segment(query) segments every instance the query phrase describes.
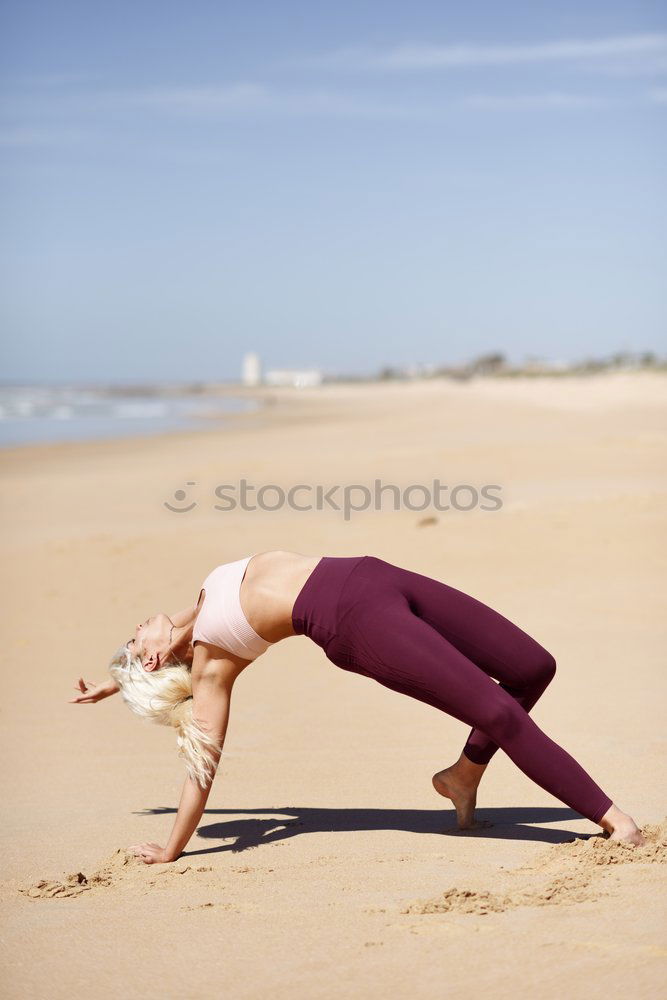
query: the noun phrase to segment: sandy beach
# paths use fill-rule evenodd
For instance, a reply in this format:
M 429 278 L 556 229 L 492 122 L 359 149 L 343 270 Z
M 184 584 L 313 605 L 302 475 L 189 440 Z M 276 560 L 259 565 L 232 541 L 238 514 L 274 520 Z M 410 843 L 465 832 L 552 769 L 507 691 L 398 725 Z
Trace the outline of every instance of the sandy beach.
M 667 821 L 665 707 L 665 644 L 667 375 L 644 371 L 584 376 L 329 384 L 310 389 L 265 389 L 262 409 L 229 417 L 202 432 L 16 448 L 3 452 L 5 651 L 2 705 L 3 865 L 0 883 L 5 997 L 185 998 L 419 1000 L 436 996 L 656 997 L 665 981 Z M 279 642 L 242 674 L 236 686 L 223 758 L 200 827 L 178 862 L 148 866 L 126 851 L 136 841 L 167 841 L 184 778 L 172 731 L 136 719 L 117 696 L 95 705 L 68 705 L 76 679 L 106 680 L 108 658 L 141 618 L 194 604 L 202 581 L 213 566 L 272 548 L 327 555 L 374 555 L 441 580 L 490 604 L 536 638 L 557 658 L 558 675 L 531 714 L 647 832 L 641 849 L 606 842 L 599 829 L 535 785 L 500 750 L 479 786 L 478 815 L 493 824 L 482 832 L 457 833 L 453 808 L 432 789 L 431 774 L 457 760 L 469 728 L 443 713 L 334 666 L 305 635 Z M 414 508 L 430 485 L 497 486 L 498 509 L 392 509 L 390 496 L 380 510 L 296 509 L 267 488 L 265 509 L 225 509 L 216 490 L 245 480 L 257 487 L 318 486 L 373 485 L 375 480 L 413 490 Z

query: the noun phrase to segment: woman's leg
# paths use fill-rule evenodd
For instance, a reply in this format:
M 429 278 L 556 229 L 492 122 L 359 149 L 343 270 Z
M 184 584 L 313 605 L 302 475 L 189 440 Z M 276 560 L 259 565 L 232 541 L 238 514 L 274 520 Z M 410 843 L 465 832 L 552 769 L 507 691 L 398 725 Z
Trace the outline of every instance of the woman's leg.
M 380 586 L 368 588 L 368 593 L 344 619 L 342 640 L 334 648 L 335 655 L 344 656 L 340 664 L 370 676 L 385 686 L 437 707 L 481 732 L 494 744 L 501 747 L 526 775 L 569 807 L 597 823 L 613 804 L 611 800 L 577 761 L 539 729 L 521 704 L 417 611 L 431 610 L 430 597 L 451 597 L 438 589 L 447 586 L 427 577 L 420 578 L 427 583 L 402 578 L 398 587 L 396 574 L 379 574 Z M 475 631 L 475 643 L 457 622 L 457 642 L 486 649 L 488 638 Z M 444 621 L 438 611 L 441 628 Z
M 391 579 L 408 598 L 413 611 L 425 620 L 489 676 L 498 679 L 501 686 L 529 713 L 555 675 L 556 663 L 552 655 L 533 638 L 498 612 L 467 594 L 432 578 L 380 561 L 381 572 L 387 580 Z M 473 828 L 478 787 L 486 767 L 499 747 L 480 728 L 472 727 L 459 759 L 455 763 L 433 775 L 432 782 L 436 791 L 454 801 L 460 828 Z
M 556 662 L 553 656 L 533 638 L 498 612 L 467 594 L 435 579 L 394 566 L 398 573 L 393 575 L 393 581 L 406 597 L 413 612 L 431 625 L 456 648 L 488 675 L 497 679 L 504 690 L 529 713 L 556 674 Z M 473 726 L 462 751 L 468 760 L 480 765 L 487 765 L 498 749 L 498 745 L 478 727 Z

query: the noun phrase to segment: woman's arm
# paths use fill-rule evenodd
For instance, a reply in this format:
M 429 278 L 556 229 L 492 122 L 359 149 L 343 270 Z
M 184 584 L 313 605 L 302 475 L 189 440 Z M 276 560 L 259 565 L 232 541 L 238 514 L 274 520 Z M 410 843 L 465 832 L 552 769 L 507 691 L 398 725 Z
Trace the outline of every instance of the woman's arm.
M 143 860 L 146 864 L 172 862 L 177 860 L 194 832 L 201 818 L 211 789 L 212 783 L 204 790 L 188 776 L 185 781 L 182 792 L 176 819 L 166 847 L 162 848 L 159 844 L 151 842 L 141 844 L 131 845 L 128 849 Z
M 78 685 L 74 688 L 80 692 L 75 699 L 69 699 L 69 703 L 81 704 L 90 703 L 95 703 L 118 692 L 119 688 L 112 679 L 98 684 L 91 682 L 85 682 L 83 678 L 79 678 Z
M 200 672 L 196 687 L 193 683 L 193 717 L 201 727 L 217 738 L 219 746 L 215 761 L 216 769 L 224 743 L 229 717 L 233 681 L 231 673 L 219 670 L 213 662 Z M 206 787 L 202 788 L 188 776 L 184 784 L 177 814 L 171 834 L 165 848 L 155 843 L 132 845 L 129 849 L 149 864 L 174 861 L 180 856 L 200 821 L 212 786 L 213 776 Z
M 175 823 L 165 849 L 165 861 L 174 861 L 180 856 L 200 822 L 212 785 L 210 783 L 207 788 L 203 789 L 188 776 L 185 780 Z

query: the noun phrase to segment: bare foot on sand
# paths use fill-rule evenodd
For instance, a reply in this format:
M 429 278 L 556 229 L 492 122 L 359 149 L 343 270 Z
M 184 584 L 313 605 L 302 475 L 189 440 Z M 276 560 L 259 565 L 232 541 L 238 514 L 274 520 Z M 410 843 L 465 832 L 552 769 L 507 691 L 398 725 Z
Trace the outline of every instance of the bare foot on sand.
M 477 765 L 462 754 L 455 764 L 436 773 L 432 778 L 432 783 L 436 791 L 453 802 L 456 810 L 458 828 L 462 830 L 477 829 L 490 825 L 487 821 L 475 821 L 474 814 L 476 803 L 477 788 L 487 765 Z
M 613 804 L 599 821 L 599 825 L 609 834 L 609 839 L 642 847 L 646 841 L 641 831 L 631 817 L 623 812 Z

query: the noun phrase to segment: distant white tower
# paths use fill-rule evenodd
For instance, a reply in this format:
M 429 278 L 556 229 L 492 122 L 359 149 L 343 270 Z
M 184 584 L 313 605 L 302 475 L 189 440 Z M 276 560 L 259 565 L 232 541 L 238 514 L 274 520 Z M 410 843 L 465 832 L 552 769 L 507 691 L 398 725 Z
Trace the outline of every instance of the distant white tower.
M 260 384 L 262 380 L 260 359 L 258 354 L 252 352 L 244 354 L 242 370 L 242 383 L 246 386 L 256 386 Z

